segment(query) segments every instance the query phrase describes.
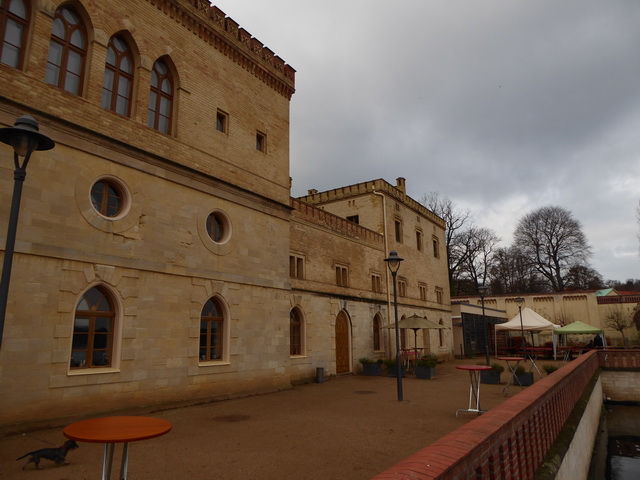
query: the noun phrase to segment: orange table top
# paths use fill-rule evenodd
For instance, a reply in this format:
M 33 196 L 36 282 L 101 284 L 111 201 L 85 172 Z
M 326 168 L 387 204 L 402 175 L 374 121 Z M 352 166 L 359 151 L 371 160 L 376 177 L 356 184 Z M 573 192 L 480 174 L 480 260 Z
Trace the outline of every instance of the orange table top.
M 134 416 L 112 416 L 86 420 L 74 423 L 64 428 L 63 433 L 67 438 L 79 441 L 101 443 L 114 443 L 138 441 L 153 438 L 166 434 L 172 429 L 172 423 L 166 420 L 152 417 Z
M 487 370 L 491 370 L 492 368 L 491 366 L 483 365 L 457 365 L 456 368 L 462 370 L 472 370 L 470 371 L 476 370 L 480 371 Z
M 522 357 L 498 357 L 498 360 L 505 361 L 519 361 L 526 360 Z

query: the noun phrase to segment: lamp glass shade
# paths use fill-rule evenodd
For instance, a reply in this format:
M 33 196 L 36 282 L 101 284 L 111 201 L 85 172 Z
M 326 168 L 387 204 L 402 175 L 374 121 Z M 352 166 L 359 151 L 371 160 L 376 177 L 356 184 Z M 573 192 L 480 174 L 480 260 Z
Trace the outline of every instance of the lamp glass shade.
M 515 301 L 519 308 L 520 307 L 521 307 L 524 301 L 525 300 L 521 297 L 517 297 L 515 300 Z

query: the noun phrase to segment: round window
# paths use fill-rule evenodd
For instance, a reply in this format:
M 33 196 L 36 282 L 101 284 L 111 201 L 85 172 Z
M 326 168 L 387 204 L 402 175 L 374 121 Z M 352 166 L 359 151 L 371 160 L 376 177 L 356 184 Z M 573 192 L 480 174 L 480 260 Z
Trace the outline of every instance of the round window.
M 230 224 L 226 216 L 219 211 L 214 211 L 208 215 L 206 222 L 206 228 L 209 236 L 214 242 L 218 244 L 226 242 L 230 235 Z
M 105 217 L 112 218 L 116 217 L 122 213 L 125 201 L 124 190 L 121 185 L 110 179 L 101 179 L 93 184 L 90 195 L 92 204 L 96 211 Z

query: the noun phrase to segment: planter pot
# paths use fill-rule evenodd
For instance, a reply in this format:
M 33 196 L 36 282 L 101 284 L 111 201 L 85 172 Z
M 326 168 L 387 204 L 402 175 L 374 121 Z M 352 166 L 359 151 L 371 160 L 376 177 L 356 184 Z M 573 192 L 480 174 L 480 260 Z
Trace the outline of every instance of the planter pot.
M 366 376 L 380 376 L 381 374 L 381 365 L 377 363 L 364 363 L 366 364 L 362 364 L 362 374 Z
M 496 370 L 488 370 L 480 372 L 481 376 L 480 379 L 482 384 L 496 384 L 494 385 L 500 384 L 500 377 L 501 373 Z
M 419 364 L 415 369 L 416 378 L 419 379 L 431 379 L 435 378 L 435 373 L 436 367 L 420 366 Z
M 531 372 L 524 372 L 526 373 L 516 374 L 518 375 L 513 375 L 513 385 L 516 386 L 529 386 L 533 384 L 534 382 L 533 373 Z
M 395 366 L 388 366 L 387 369 L 387 376 L 392 377 L 397 377 L 397 367 Z M 401 372 L 402 377 L 406 377 L 406 373 L 403 368 Z

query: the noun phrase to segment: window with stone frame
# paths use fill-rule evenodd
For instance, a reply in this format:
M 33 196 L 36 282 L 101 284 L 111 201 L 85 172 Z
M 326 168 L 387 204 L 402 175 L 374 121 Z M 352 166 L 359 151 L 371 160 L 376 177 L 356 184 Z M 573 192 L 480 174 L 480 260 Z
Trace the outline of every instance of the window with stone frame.
M 343 287 L 348 287 L 349 285 L 348 267 L 345 265 L 338 265 L 338 263 L 335 267 L 336 279 L 336 285 Z
M 373 323 L 373 347 L 374 351 L 378 351 L 382 350 L 382 318 L 379 312 L 374 316 Z
M 114 343 L 114 336 L 116 317 L 113 301 L 106 288 L 96 285 L 85 292 L 76 307 L 73 330 L 70 364 L 70 369 L 97 368 L 111 367 L 113 359 L 112 355 Z
M 423 283 L 419 283 L 419 288 L 420 300 L 425 301 L 427 300 L 427 285 Z
M 381 276 L 380 274 L 372 273 L 371 276 L 372 287 L 372 291 L 376 293 L 382 293 L 382 285 Z
M 439 304 L 443 304 L 443 289 L 439 287 L 436 287 L 435 290 L 436 298 L 436 302 Z
M 423 234 L 421 230 L 416 230 L 416 247 L 418 251 L 423 251 Z
M 199 352 L 199 360 L 202 362 L 223 360 L 224 350 L 224 334 L 225 324 L 224 311 L 218 299 L 212 296 L 205 304 L 201 312 L 200 321 Z
M 399 297 L 406 297 L 407 295 L 407 280 L 404 278 L 398 278 L 397 282 L 398 294 Z
M 433 236 L 432 238 L 433 254 L 435 258 L 439 258 L 440 256 L 440 247 L 439 240 L 437 237 Z
M 295 307 L 290 312 L 290 356 L 299 356 L 304 355 L 304 323 L 302 314 L 299 308 Z
M 290 258 L 290 278 L 304 279 L 304 257 L 299 255 L 290 255 L 289 260 Z

